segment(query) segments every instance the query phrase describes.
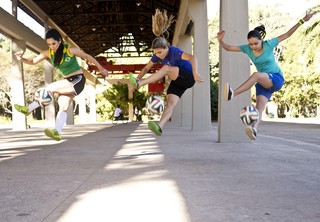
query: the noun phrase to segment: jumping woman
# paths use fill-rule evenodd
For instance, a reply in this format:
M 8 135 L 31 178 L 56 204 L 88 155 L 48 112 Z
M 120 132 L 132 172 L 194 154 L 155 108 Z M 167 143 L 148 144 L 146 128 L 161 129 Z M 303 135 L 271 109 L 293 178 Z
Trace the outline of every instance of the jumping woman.
M 187 89 L 193 87 L 196 81 L 198 83 L 204 82 L 202 78 L 198 73 L 197 68 L 197 60 L 195 56 L 185 52 L 179 48 L 170 45 L 163 35 L 168 33 L 167 29 L 169 28 L 173 21 L 173 15 L 168 18 L 166 10 L 162 12 L 157 8 L 155 14 L 152 18 L 153 22 L 153 33 L 157 36 L 153 41 L 151 46 L 154 53 L 151 59 L 136 78 L 130 73 L 130 80 L 134 88 L 137 89 L 142 86 L 155 82 L 167 76 L 171 79 L 171 81 L 167 91 L 166 102 L 166 106 L 158 124 L 153 121 L 149 121 L 148 124 L 149 129 L 159 136 L 162 134 L 162 130 L 167 121 L 169 120 L 173 113 L 173 111 L 179 100 Z M 141 78 L 158 62 L 163 64 L 162 68 L 146 79 Z
M 53 66 L 61 71 L 64 79 L 51 83 L 46 86 L 46 90 L 58 96 L 59 110 L 56 117 L 55 129 L 45 129 L 44 132 L 47 136 L 57 141 L 61 140 L 61 133 L 67 119 L 67 110 L 74 97 L 82 92 L 85 86 L 86 79 L 80 66 L 77 61 L 76 57 L 79 57 L 88 61 L 96 65 L 100 71 L 102 76 L 107 77 L 109 72 L 105 69 L 91 56 L 77 48 L 64 43 L 61 35 L 56 29 L 50 29 L 46 34 L 46 39 L 49 49 L 43 51 L 35 57 L 29 59 L 23 58 L 23 52 L 18 52 L 15 54 L 18 60 L 29 65 L 34 65 L 48 58 L 51 60 Z M 39 102 L 36 100 L 27 106 L 23 106 L 15 104 L 14 106 L 16 110 L 26 115 L 28 115 L 34 110 L 40 106 Z
M 228 44 L 223 41 L 225 31 L 221 31 L 217 34 L 217 38 L 220 44 L 225 50 L 233 52 L 242 52 L 248 55 L 248 56 L 255 66 L 257 70 L 242 84 L 234 90 L 231 88 L 229 83 L 224 84 L 224 97 L 227 102 L 234 97 L 248 90 L 256 83 L 256 107 L 261 115 L 273 93 L 274 92 L 280 90 L 284 83 L 283 73 L 282 72 L 276 61 L 274 53 L 274 48 L 281 42 L 288 38 L 304 23 L 310 20 L 310 19 L 315 13 L 307 12 L 303 19 L 302 19 L 284 34 L 269 40 L 263 40 L 266 34 L 265 27 L 262 25 L 249 32 L 247 36 L 248 44 L 237 46 L 233 46 Z M 260 114 L 259 120 L 254 123 L 253 125 L 246 128 L 246 133 L 251 140 L 255 140 L 257 135 L 257 129 L 262 117 Z

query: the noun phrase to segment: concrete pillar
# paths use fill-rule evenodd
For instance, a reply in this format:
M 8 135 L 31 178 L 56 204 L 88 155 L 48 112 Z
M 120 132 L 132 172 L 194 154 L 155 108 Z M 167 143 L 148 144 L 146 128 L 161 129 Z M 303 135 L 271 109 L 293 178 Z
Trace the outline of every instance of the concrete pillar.
M 45 114 L 46 122 L 47 120 L 50 124 L 51 125 L 55 123 L 55 115 L 56 117 L 55 110 L 55 104 L 53 101 L 52 103 L 45 107 Z M 53 82 L 53 68 L 51 64 L 47 61 L 44 61 L 44 66 L 45 84 L 46 86 L 51 83 Z
M 78 122 L 84 124 L 82 123 L 86 123 L 87 118 L 86 113 L 86 99 L 85 101 L 87 89 L 88 85 L 86 85 L 85 88 L 82 93 L 79 94 L 81 95 L 76 96 L 76 98 L 75 99 L 78 105 L 79 112 L 78 121 Z
M 205 131 L 211 129 L 211 123 L 210 100 L 210 82 L 208 50 L 208 30 L 207 11 L 207 7 L 206 0 L 191 0 L 189 5 L 191 18 L 194 24 L 194 45 L 193 54 L 197 57 L 198 65 L 198 73 L 204 78 L 204 82 L 200 84 L 196 83 L 193 89 L 193 106 L 192 131 Z
M 95 86 L 94 86 L 90 84 L 88 84 L 87 87 L 88 87 L 89 97 L 90 110 L 89 117 L 91 123 L 95 123 L 96 121 L 96 90 Z
M 191 127 L 192 123 L 192 95 L 193 97 L 192 89 L 188 89 L 181 98 L 174 111 L 174 113 L 172 117 L 172 121 L 176 123 L 181 124 L 181 126 L 184 126 Z M 179 36 L 179 41 L 177 47 L 181 48 L 183 51 L 192 54 L 192 36 L 188 35 L 181 35 L 183 36 Z
M 12 39 L 12 71 L 11 76 L 7 78 L 8 80 L 9 85 L 11 89 L 12 99 L 12 109 L 13 113 L 12 120 L 12 129 L 15 130 L 25 130 L 27 126 L 26 115 L 22 114 L 15 110 L 13 106 L 14 104 L 25 105 L 24 82 L 23 71 L 23 67 L 21 62 L 16 59 L 15 53 L 19 51 L 25 51 L 26 49 L 26 42 L 23 40 Z
M 55 104 L 54 102 L 45 107 L 45 118 L 47 122 L 51 125 L 54 125 L 55 123 L 55 119 L 56 115 L 55 110 Z M 53 67 L 50 62 L 46 60 L 45 62 L 44 60 L 44 68 L 45 84 L 46 86 L 51 83 L 53 82 Z M 47 24 L 48 23 L 44 23 L 45 32 L 44 33 L 43 38 L 45 38 L 46 33 L 49 29 L 49 28 Z M 47 20 L 45 21 L 47 22 Z
M 68 110 L 67 111 L 67 118 L 66 125 L 74 125 L 74 103 L 73 100 L 69 106 Z
M 242 53 L 228 52 L 220 47 L 220 66 L 219 81 L 220 87 L 219 94 L 219 113 L 218 142 L 250 142 L 244 132 L 245 128 L 241 122 L 239 116 L 240 110 L 251 102 L 250 90 L 238 96 L 232 100 L 227 102 L 224 101 L 223 92 L 223 87 L 226 82 L 230 83 L 232 88 L 236 88 L 246 80 L 250 75 L 250 71 L 249 60 L 246 55 Z M 220 29 L 226 31 L 224 41 L 231 45 L 238 45 L 245 44 L 248 42 L 246 38 L 248 31 L 248 0 L 220 0 Z
M 129 108 L 128 112 L 129 116 L 129 121 L 133 121 L 133 114 L 134 116 L 133 109 L 133 104 L 131 103 L 129 103 L 129 107 L 128 110 Z M 130 83 L 126 84 L 128 85 L 128 99 L 131 100 L 133 99 L 133 88 L 131 84 Z

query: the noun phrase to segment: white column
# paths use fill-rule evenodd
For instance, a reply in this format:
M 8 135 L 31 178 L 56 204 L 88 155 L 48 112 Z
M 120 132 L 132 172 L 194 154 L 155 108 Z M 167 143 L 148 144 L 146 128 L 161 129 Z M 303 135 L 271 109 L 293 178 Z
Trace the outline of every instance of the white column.
M 67 113 L 67 118 L 66 125 L 74 125 L 74 114 L 73 109 L 74 111 L 74 105 L 73 101 L 72 101 L 68 108 Z
M 88 87 L 89 97 L 90 111 L 89 116 L 90 122 L 95 123 L 96 121 L 96 91 L 95 86 L 94 86 L 90 84 L 88 84 L 87 87 Z
M 45 107 L 45 119 L 51 124 L 49 125 L 54 125 L 55 121 L 55 104 L 53 101 L 52 103 Z M 51 83 L 53 82 L 53 68 L 51 64 L 47 61 L 44 61 L 44 66 L 45 84 L 46 86 Z
M 228 52 L 221 48 L 220 49 L 220 67 L 219 80 L 220 84 L 219 107 L 219 123 L 218 142 L 250 142 L 244 132 L 245 128 L 241 122 L 239 116 L 240 110 L 246 105 L 250 104 L 250 90 L 240 95 L 228 102 L 224 101 L 223 92 L 223 87 L 226 82 L 229 82 L 233 88 L 237 88 L 241 84 L 250 76 L 250 70 L 249 61 L 246 55 L 242 53 Z M 231 45 L 238 45 L 245 44 L 248 42 L 246 38 L 248 31 L 248 0 L 220 0 L 220 29 L 226 31 L 224 41 Z
M 172 117 L 172 121 L 176 123 L 180 124 L 183 126 L 191 127 L 192 123 L 192 95 L 193 97 L 192 89 L 188 89 L 183 95 L 180 100 L 175 109 Z M 182 35 L 180 36 L 179 37 L 179 41 L 177 47 L 181 48 L 184 52 L 192 54 L 192 36 L 188 35 Z
M 208 43 L 208 30 L 207 11 L 207 7 L 206 0 L 191 0 L 190 7 L 190 12 L 191 18 L 194 24 L 194 45 L 193 54 L 197 57 L 198 65 L 198 73 L 204 78 L 204 82 L 200 84 L 196 83 L 193 89 L 193 106 L 192 131 L 205 131 L 211 129 L 210 94 L 210 76 L 209 72 Z
M 26 42 L 22 40 L 20 40 L 12 39 L 12 69 L 11 74 L 8 78 L 8 82 L 11 89 L 12 99 L 12 109 L 13 113 L 12 122 L 12 129 L 15 130 L 22 130 L 26 129 L 27 122 L 26 119 L 26 115 L 22 114 L 15 110 L 13 106 L 14 104 L 25 105 L 24 83 L 23 71 L 23 67 L 21 62 L 17 60 L 16 56 L 14 54 L 19 51 L 25 51 L 26 49 Z
M 86 85 L 83 91 L 83 92 L 80 93 L 80 95 L 76 96 L 75 101 L 77 102 L 79 111 L 78 122 L 79 123 L 86 123 L 87 119 L 86 110 L 86 94 L 88 90 L 88 85 Z
M 129 121 L 133 121 L 133 115 L 134 117 L 133 108 L 133 104 L 131 103 L 129 103 L 128 111 L 129 117 Z M 128 85 L 128 98 L 129 100 L 133 99 L 133 88 L 131 83 L 126 84 Z

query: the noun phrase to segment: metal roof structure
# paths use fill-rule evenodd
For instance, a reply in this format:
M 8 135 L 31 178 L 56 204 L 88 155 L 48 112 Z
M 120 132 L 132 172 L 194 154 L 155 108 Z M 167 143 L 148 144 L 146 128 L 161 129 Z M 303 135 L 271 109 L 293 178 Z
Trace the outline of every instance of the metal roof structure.
M 64 31 L 66 35 L 82 49 L 89 54 L 96 56 L 104 52 L 107 57 L 123 57 L 150 56 L 150 48 L 152 41 L 155 37 L 152 31 L 152 16 L 157 8 L 161 10 L 167 10 L 168 15 L 173 15 L 177 20 L 180 4 L 180 0 L 33 0 L 34 3 L 54 22 Z M 18 6 L 41 24 L 43 25 L 43 21 L 36 17 L 21 1 Z M 172 42 L 175 23 L 173 23 L 169 31 L 168 41 Z

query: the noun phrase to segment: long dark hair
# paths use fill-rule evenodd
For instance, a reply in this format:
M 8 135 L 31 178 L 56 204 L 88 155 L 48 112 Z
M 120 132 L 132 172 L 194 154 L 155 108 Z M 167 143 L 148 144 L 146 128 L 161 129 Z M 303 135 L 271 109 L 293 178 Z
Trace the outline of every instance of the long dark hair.
M 54 62 L 54 66 L 57 67 L 58 67 L 61 61 L 63 56 L 63 52 L 64 46 L 62 37 L 60 33 L 55 29 L 49 29 L 46 34 L 46 40 L 50 38 L 51 38 L 57 41 L 61 41 L 61 45 L 60 43 L 59 47 L 55 53 Z
M 248 39 L 253 38 L 251 37 L 258 38 L 260 40 L 264 39 L 266 35 L 265 26 L 263 25 L 261 25 L 257 27 L 252 30 L 248 33 L 247 38 Z

